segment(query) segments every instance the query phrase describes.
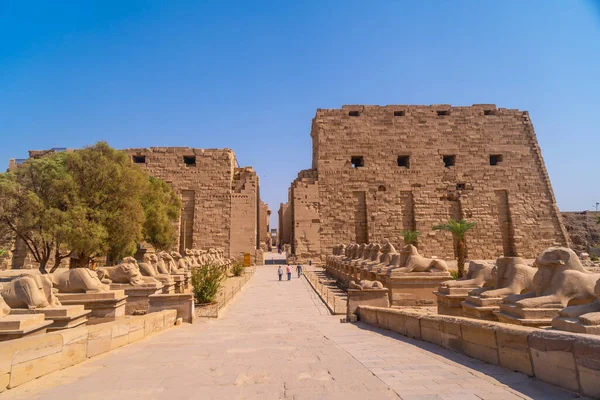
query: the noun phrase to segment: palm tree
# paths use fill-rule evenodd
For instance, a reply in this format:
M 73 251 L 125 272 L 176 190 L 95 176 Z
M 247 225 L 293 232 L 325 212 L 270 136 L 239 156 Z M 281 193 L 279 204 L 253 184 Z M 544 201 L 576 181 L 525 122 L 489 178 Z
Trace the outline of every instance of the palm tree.
M 420 237 L 420 232 L 417 230 L 404 230 L 406 231 L 401 231 L 401 235 L 403 236 L 405 246 L 406 245 L 411 244 L 416 245 L 419 235 Z
M 475 222 L 469 222 L 463 219 L 459 221 L 450 218 L 447 223 L 433 226 L 432 230 L 444 230 L 452 233 L 453 237 L 456 241 L 456 255 L 458 267 L 458 278 L 462 278 L 464 274 L 464 266 L 466 254 L 466 247 L 465 236 L 466 232 L 477 226 Z

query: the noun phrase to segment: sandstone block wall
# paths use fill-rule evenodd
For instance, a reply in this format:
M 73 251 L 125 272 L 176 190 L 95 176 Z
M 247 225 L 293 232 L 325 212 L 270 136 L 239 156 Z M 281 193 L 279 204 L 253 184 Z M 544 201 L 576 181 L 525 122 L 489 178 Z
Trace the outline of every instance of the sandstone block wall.
M 308 258 L 316 254 L 320 254 L 320 243 L 319 236 L 320 228 L 319 205 L 319 194 L 317 182 L 318 177 L 316 170 L 304 170 L 299 173 L 297 178 L 292 184 L 290 193 L 291 209 L 291 246 L 293 254 L 301 258 Z
M 285 245 L 291 245 L 291 208 L 289 202 L 285 203 L 280 203 L 280 207 L 278 211 L 278 244 L 281 249 Z M 288 197 L 290 196 L 288 193 Z
M 255 171 L 250 167 L 238 168 L 234 152 L 229 149 L 204 149 L 184 147 L 153 147 L 124 149 L 131 157 L 132 162 L 144 169 L 151 175 L 163 179 L 179 194 L 183 204 L 182 215 L 177 227 L 179 233 L 177 247 L 182 254 L 185 248 L 199 248 L 224 247 L 228 256 L 239 258 L 245 253 L 254 254 L 259 245 L 259 224 L 261 219 L 268 222 L 268 215 L 261 215 L 259 188 L 259 179 Z M 12 268 L 35 267 L 23 243 L 16 242 L 13 252 Z M 76 151 L 60 148 L 40 151 L 36 150 L 29 151 L 30 158 L 38 158 L 59 151 Z M 19 163 L 15 160 L 10 160 L 9 169 L 17 168 Z
M 307 235 L 302 247 L 329 254 L 335 244 L 343 242 L 382 242 L 385 238 L 397 245 L 402 245 L 401 230 L 414 229 L 421 231 L 420 250 L 425 254 L 448 258 L 454 255 L 452 239 L 449 233 L 431 230 L 432 226 L 446 221 L 450 217 L 475 221 L 478 225 L 468 236 L 469 257 L 491 259 L 503 254 L 535 257 L 542 249 L 554 245 L 568 245 L 568 239 L 560 217 L 532 124 L 526 111 L 498 108 L 494 105 L 475 105 L 470 107 L 393 105 L 389 106 L 344 106 L 340 109 L 318 109 L 312 123 L 313 169 L 319 178 L 311 182 L 317 195 L 304 200 L 317 203 L 320 232 L 318 237 Z M 304 232 L 294 225 L 294 244 Z M 293 215 L 298 213 L 292 203 Z M 297 184 L 297 179 L 292 185 L 292 191 Z

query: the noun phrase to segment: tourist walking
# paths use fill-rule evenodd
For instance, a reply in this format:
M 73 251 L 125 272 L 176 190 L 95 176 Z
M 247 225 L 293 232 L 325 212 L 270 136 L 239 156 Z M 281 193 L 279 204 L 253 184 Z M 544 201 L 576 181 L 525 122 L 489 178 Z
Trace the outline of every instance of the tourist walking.
M 290 265 L 288 264 L 286 268 L 287 276 L 289 282 L 291 279 L 292 270 Z
M 299 279 L 302 273 L 302 265 L 300 264 L 297 265 L 297 271 L 298 277 Z
M 282 281 L 283 270 L 281 266 L 279 266 L 278 269 L 278 273 L 279 281 Z

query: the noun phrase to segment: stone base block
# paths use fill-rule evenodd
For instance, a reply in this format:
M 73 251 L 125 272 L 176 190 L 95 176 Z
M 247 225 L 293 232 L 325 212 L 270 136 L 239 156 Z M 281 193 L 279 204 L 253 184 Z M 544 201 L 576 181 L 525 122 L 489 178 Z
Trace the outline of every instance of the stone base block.
M 494 321 L 499 320 L 493 312 L 499 310 L 499 307 L 503 300 L 502 298 L 483 298 L 479 296 L 468 296 L 462 304 L 462 306 L 465 316 L 480 319 Z
M 20 315 L 25 315 L 42 314 L 47 321 L 52 321 L 52 324 L 48 326 L 47 331 L 56 331 L 66 329 L 71 329 L 86 324 L 88 320 L 88 316 L 91 312 L 91 310 L 85 310 L 84 305 L 62 305 L 64 306 L 42 308 L 33 310 L 25 309 L 11 309 L 11 314 Z
M 552 319 L 557 316 L 561 308 L 519 308 L 518 306 L 511 304 L 500 304 L 500 310 L 495 312 L 494 313 L 500 322 L 532 327 L 542 327 L 551 326 Z
M 348 289 L 347 292 L 348 297 L 347 304 L 347 310 L 346 314 L 348 319 L 349 318 L 356 313 L 358 306 L 369 306 L 387 308 L 389 307 L 389 298 L 388 289 L 365 289 L 361 290 L 355 289 Z
M 586 325 L 582 324 L 579 318 L 574 318 L 556 317 L 551 320 L 551 325 L 554 329 L 576 333 L 593 334 L 600 335 L 600 325 Z
M 53 320 L 45 320 L 44 315 L 40 314 L 26 315 L 10 314 L 0 318 L 0 342 L 15 339 L 46 333 L 48 326 L 52 324 Z
M 437 298 L 438 314 L 444 315 L 459 316 L 464 316 L 463 309 L 461 306 L 461 302 L 466 298 L 466 295 L 454 294 L 445 294 L 438 291 L 433 293 Z
M 194 296 L 190 293 L 183 294 L 156 294 L 149 296 L 149 307 L 148 312 L 151 313 L 164 310 L 176 310 L 177 312 L 176 318 L 182 318 L 183 322 L 193 323 L 194 313 Z
M 148 312 L 149 304 L 149 296 L 156 294 L 161 293 L 163 285 L 160 283 L 145 283 L 140 285 L 120 284 L 111 284 L 110 286 L 111 290 L 119 290 L 124 292 L 127 296 L 125 310 L 125 315 L 140 315 Z
M 184 293 L 185 291 L 185 277 L 182 275 L 172 275 L 173 278 L 175 283 L 174 288 L 175 293 Z
M 393 273 L 387 277 L 385 286 L 390 289 L 390 301 L 393 306 L 431 306 L 437 303 L 437 298 L 434 293 L 441 283 L 452 278 L 448 272 L 442 272 L 420 273 L 414 273 Z
M 92 310 L 88 317 L 89 321 L 88 324 L 94 324 L 113 321 L 125 318 L 126 301 L 127 297 L 123 290 L 112 290 L 104 292 L 72 293 L 58 293 L 57 297 L 63 305 L 83 305 L 86 310 Z

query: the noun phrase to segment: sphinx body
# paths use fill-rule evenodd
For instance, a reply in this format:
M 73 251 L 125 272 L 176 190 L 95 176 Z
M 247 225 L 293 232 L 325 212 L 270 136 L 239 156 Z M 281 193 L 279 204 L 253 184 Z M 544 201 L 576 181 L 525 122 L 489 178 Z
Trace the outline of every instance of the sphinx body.
M 499 257 L 492 272 L 495 283 L 493 288 L 483 288 L 479 290 L 475 290 L 472 294 L 477 294 L 484 298 L 497 298 L 515 294 L 518 295 L 529 292 L 534 291 L 533 278 L 538 269 L 528 266 L 523 259 L 519 257 Z
M 8 306 L 12 308 L 22 308 L 33 309 L 60 306 L 61 304 L 54 294 L 52 288 L 52 282 L 48 276 L 36 274 L 26 274 L 17 277 L 8 282 L 3 282 L 0 291 L 0 295 Z
M 537 271 L 532 279 L 535 290 L 523 295 L 510 295 L 505 298 L 504 303 L 513 304 L 520 308 L 561 308 L 570 305 L 583 304 L 593 302 L 596 298 L 595 285 L 600 276 L 585 270 L 576 254 L 571 249 L 560 247 L 552 247 L 543 251 L 536 260 Z
M 595 285 L 594 291 L 596 296 L 596 300 L 588 304 L 569 306 L 558 312 L 560 317 L 571 318 L 577 318 L 581 324 L 589 326 L 600 326 L 600 278 Z
M 101 281 L 105 283 L 113 283 L 137 285 L 141 285 L 145 283 L 157 283 L 159 282 L 151 277 L 143 277 L 140 271 L 136 260 L 132 257 L 125 257 L 122 263 L 115 266 L 99 268 L 97 272 Z
M 10 308 L 1 295 L 0 296 L 0 318 L 1 318 L 9 314 L 10 312 Z M 3 289 L 2 283 L 0 283 L 0 294 L 2 291 L 2 287 Z
M 182 274 L 187 272 L 188 270 L 188 266 L 184 259 L 183 258 L 180 253 L 173 251 L 170 255 L 173 260 L 174 264 L 174 273 L 178 274 Z
M 365 280 L 361 280 L 358 284 L 354 281 L 350 281 L 349 285 L 349 289 L 365 290 L 368 289 L 383 289 L 384 287 L 382 283 L 378 281 Z
M 399 263 L 399 267 L 391 269 L 395 272 L 431 272 L 435 271 L 440 272 L 445 272 L 449 270 L 445 261 L 440 259 L 426 258 L 419 254 L 416 247 L 411 244 L 408 244 L 401 250 Z
M 465 277 L 457 280 L 449 280 L 441 283 L 441 287 L 454 288 L 474 288 L 472 289 L 488 287 L 494 284 L 495 278 L 493 273 L 494 265 L 490 263 L 482 261 L 470 261 L 467 274 Z
M 109 286 L 102 283 L 96 272 L 86 268 L 76 268 L 63 271 L 58 271 L 48 275 L 52 282 L 53 287 L 57 289 L 61 293 L 84 293 L 90 291 L 96 291 L 101 292 L 109 290 Z

